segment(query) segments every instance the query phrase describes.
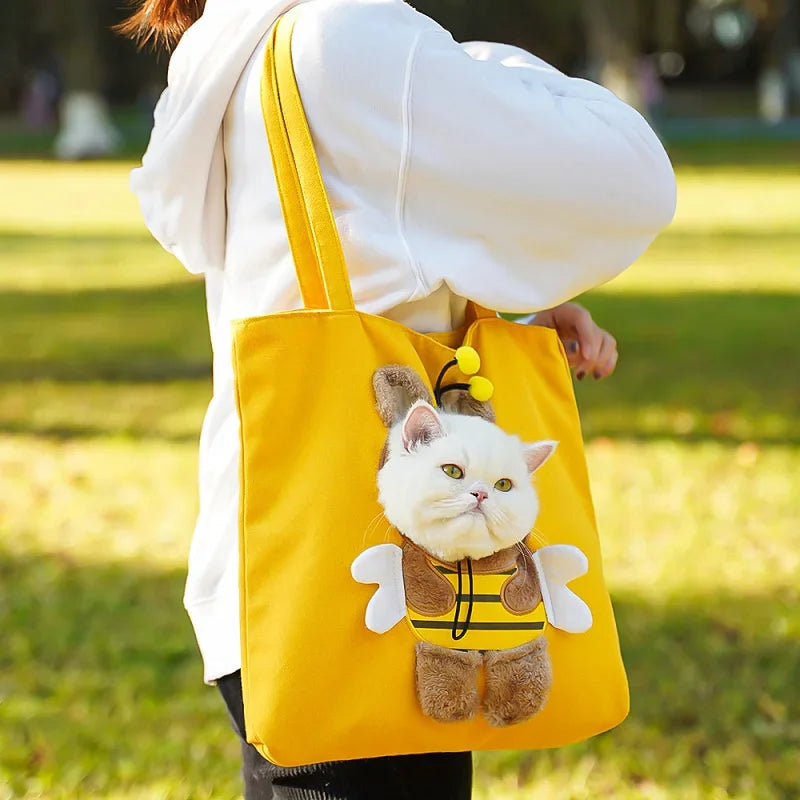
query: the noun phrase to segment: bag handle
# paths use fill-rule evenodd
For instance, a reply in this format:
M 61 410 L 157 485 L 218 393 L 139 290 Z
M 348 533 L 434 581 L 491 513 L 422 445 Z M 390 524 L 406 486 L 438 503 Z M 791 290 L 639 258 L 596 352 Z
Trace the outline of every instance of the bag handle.
M 299 8 L 295 7 L 280 18 L 273 27 L 266 49 L 261 82 L 261 105 L 285 224 L 305 308 L 343 311 L 355 309 L 343 251 L 320 170 L 296 80 L 291 55 L 291 39 Z
M 341 242 L 327 195 L 297 83 L 291 53 L 291 42 L 295 24 L 302 8 L 301 4 L 289 10 L 274 24 L 266 48 L 260 89 L 262 109 L 285 224 L 304 306 L 308 309 L 351 310 L 355 308 Z M 469 301 L 467 314 L 474 319 L 497 318 L 494 312 Z

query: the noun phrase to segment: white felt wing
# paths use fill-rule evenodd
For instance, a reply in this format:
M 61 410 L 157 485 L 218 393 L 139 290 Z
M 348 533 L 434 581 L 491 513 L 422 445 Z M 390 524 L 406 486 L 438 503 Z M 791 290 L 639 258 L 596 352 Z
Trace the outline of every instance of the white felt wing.
M 590 629 L 593 621 L 591 611 L 586 603 L 566 586 L 569 582 L 585 574 L 588 570 L 588 560 L 585 554 L 575 546 L 562 544 L 543 547 L 533 553 L 533 559 L 538 573 L 546 612 L 549 623 L 555 627 L 570 633 L 582 633 Z
M 406 616 L 406 608 L 402 564 L 402 549 L 394 544 L 381 544 L 370 548 L 360 554 L 351 564 L 351 575 L 357 582 L 365 584 L 378 583 L 378 588 L 368 604 L 365 617 L 366 627 L 370 630 L 379 634 L 387 632 Z

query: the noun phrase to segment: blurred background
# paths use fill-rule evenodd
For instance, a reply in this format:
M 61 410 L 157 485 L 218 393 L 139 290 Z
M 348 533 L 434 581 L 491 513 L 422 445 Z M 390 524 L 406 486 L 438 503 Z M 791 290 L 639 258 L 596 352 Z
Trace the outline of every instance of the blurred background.
M 553 752 L 484 754 L 476 757 L 476 798 L 708 800 L 797 800 L 800 796 L 800 378 L 800 0 L 419 0 L 414 5 L 449 27 L 458 39 L 494 39 L 522 45 L 569 72 L 603 82 L 646 114 L 666 142 L 679 176 L 679 207 L 675 222 L 643 258 L 621 277 L 581 299 L 620 342 L 620 368 L 610 380 L 577 384 L 605 559 L 632 690 L 632 715 L 620 728 L 586 743 Z M 202 685 L 200 660 L 181 603 L 187 551 L 196 509 L 196 456 L 200 424 L 212 387 L 203 287 L 149 239 L 126 179 L 145 147 L 155 100 L 164 84 L 167 58 L 141 52 L 108 30 L 126 11 L 103 0 L 4 0 L 0 44 L 0 585 L 0 798 L 157 798 L 239 798 L 238 749 L 217 694 Z

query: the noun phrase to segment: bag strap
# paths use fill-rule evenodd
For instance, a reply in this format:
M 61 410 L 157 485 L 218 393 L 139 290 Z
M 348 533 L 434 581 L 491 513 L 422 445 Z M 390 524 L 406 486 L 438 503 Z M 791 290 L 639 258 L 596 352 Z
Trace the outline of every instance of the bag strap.
M 344 311 L 355 309 L 344 255 L 317 159 L 295 76 L 291 53 L 291 38 L 300 7 L 296 7 L 280 18 L 273 27 L 266 49 L 261 82 L 261 105 L 285 224 L 302 297 L 306 308 Z
M 295 25 L 303 4 L 288 10 L 273 26 L 266 48 L 261 83 L 261 105 L 285 224 L 304 306 L 309 309 L 351 310 L 355 308 L 341 242 L 327 195 L 296 80 L 291 51 L 291 42 Z M 496 313 L 469 301 L 467 314 L 474 319 L 496 318 Z

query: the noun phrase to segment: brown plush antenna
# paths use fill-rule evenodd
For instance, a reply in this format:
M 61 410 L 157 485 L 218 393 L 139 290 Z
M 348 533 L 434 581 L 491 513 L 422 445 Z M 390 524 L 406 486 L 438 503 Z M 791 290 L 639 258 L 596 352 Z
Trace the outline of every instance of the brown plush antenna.
M 408 411 L 415 402 L 422 400 L 432 404 L 432 396 L 430 391 L 417 373 L 412 368 L 396 365 L 390 365 L 378 369 L 373 375 L 373 384 L 378 412 L 386 427 L 390 429 L 394 424 L 402 420 Z

